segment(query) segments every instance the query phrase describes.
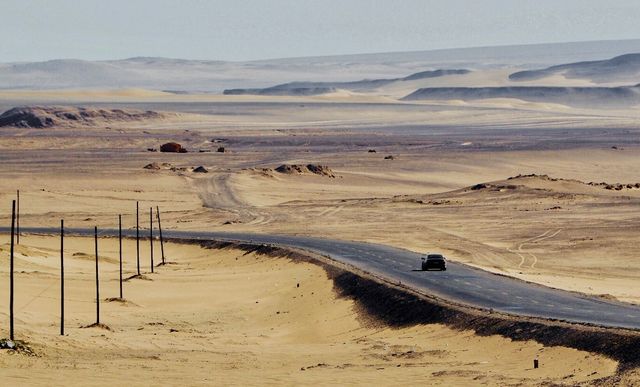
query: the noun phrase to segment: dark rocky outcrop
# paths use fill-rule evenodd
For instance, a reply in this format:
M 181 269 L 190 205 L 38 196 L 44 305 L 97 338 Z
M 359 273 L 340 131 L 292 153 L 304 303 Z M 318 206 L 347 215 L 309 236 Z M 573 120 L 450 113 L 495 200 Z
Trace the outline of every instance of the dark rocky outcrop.
M 205 167 L 201 166 L 199 166 L 193 169 L 194 174 L 195 173 L 208 173 L 208 171 Z
M 122 122 L 137 121 L 160 118 L 164 115 L 151 111 L 126 110 L 118 109 L 104 109 L 63 106 L 26 106 L 24 107 L 16 107 L 8 110 L 0 115 L 0 127 L 37 128 L 62 127 L 74 127 L 104 125 L 116 122 Z
M 144 169 L 153 170 L 160 170 L 161 168 L 161 167 L 157 162 L 153 162 L 153 163 L 148 164 L 143 167 Z
M 187 153 L 187 149 L 183 148 L 181 144 L 173 142 L 163 144 L 160 148 L 160 152 L 171 153 Z
M 472 71 L 465 69 L 439 69 L 437 70 L 432 70 L 415 73 L 401 79 L 403 81 L 409 81 L 423 79 L 440 77 L 448 75 L 462 75 L 470 73 Z
M 312 164 L 303 165 L 291 164 L 284 164 L 274 169 L 276 172 L 284 174 L 312 174 L 334 178 L 335 178 L 335 175 L 331 169 L 327 166 Z
M 13 108 L 0 115 L 0 127 L 12 126 L 20 128 L 42 128 L 54 126 L 56 121 L 51 117 L 38 114 L 31 109 L 27 108 Z
M 325 176 L 334 177 L 334 175 L 331 169 L 327 166 L 311 164 L 308 164 L 306 167 L 309 171 L 310 172 L 317 175 L 321 175 Z

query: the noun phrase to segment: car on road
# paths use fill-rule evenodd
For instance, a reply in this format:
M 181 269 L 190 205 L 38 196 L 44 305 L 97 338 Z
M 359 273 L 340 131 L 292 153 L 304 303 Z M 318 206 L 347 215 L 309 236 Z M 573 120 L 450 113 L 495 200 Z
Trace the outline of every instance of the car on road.
M 446 260 L 444 256 L 440 254 L 428 254 L 422 257 L 421 268 L 423 271 L 432 270 L 437 270 L 446 271 Z

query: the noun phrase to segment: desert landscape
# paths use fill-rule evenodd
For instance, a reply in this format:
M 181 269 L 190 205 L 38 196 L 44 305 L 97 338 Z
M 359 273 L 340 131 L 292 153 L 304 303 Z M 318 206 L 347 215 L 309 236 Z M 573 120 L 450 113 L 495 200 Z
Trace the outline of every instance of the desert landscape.
M 21 268 L 17 278 L 21 291 L 16 301 L 19 325 L 17 334 L 28 342 L 35 355 L 1 355 L 3 377 L 16 383 L 44 384 L 54 376 L 71 384 L 99 384 L 116 376 L 131 385 L 166 384 L 310 384 L 319 379 L 329 384 L 376 384 L 381 378 L 399 384 L 413 384 L 418 380 L 436 385 L 467 384 L 524 384 L 558 381 L 565 383 L 587 382 L 610 377 L 616 373 L 616 361 L 562 347 L 546 348 L 534 342 L 513 342 L 498 336 L 480 337 L 469 331 L 460 332 L 441 324 L 393 328 L 359 311 L 357 303 L 336 293 L 330 277 L 317 265 L 230 247 L 204 248 L 199 246 L 168 243 L 165 248 L 171 264 L 125 282 L 125 301 L 113 300 L 109 295 L 118 295 L 118 241 L 112 238 L 100 241 L 104 294 L 102 328 L 83 328 L 93 321 L 94 306 L 91 300 L 91 279 L 93 240 L 89 238 L 67 238 L 67 311 L 70 316 L 66 336 L 60 337 L 54 323 L 59 315 L 52 290 L 57 288 L 58 239 L 49 237 L 28 236 L 18 250 L 16 263 Z M 532 369 L 532 358 L 540 358 L 544 367 Z M 135 241 L 127 240 L 124 251 L 135 251 Z M 128 263 L 127 274 L 135 275 L 135 267 Z M 147 259 L 149 246 L 143 245 L 142 254 Z M 7 238 L 2 238 L 2 252 L 7 248 Z
M 169 262 L 150 271 L 149 210 L 159 208 L 164 232 L 208 232 L 303 237 L 372 243 L 419 253 L 443 253 L 448 262 L 572 294 L 605 305 L 640 308 L 640 261 L 636 258 L 640 236 L 640 126 L 640 39 L 242 61 L 195 60 L 140 57 L 117 60 L 62 59 L 0 63 L 0 277 L 9 277 L 11 204 L 20 190 L 20 241 L 14 251 L 16 342 L 0 351 L 0 377 L 14 385 L 263 385 L 587 385 L 638 385 L 638 356 L 628 349 L 640 339 L 637 329 L 501 312 L 438 298 L 328 256 L 287 246 L 244 241 L 170 239 L 162 245 Z M 99 237 L 102 325 L 94 326 L 94 239 L 72 233 L 65 239 L 66 279 L 66 332 L 60 336 L 59 240 L 55 231 L 63 218 L 67 229 L 114 230 L 120 214 L 128 237 L 124 239 L 124 298 L 118 298 L 118 239 L 105 232 Z M 135 276 L 135 202 L 140 204 L 142 275 Z M 9 287 L 1 286 L 0 293 L 0 338 L 7 337 Z M 440 312 L 448 317 L 414 316 L 410 308 L 415 305 Z M 508 329 L 489 328 L 488 324 L 507 321 Z M 613 344 L 602 344 L 609 333 Z
M 443 251 L 453 260 L 550 286 L 637 303 L 635 246 L 635 209 L 640 193 L 635 154 L 639 135 L 630 123 L 618 123 L 599 130 L 599 118 L 568 117 L 556 128 L 526 130 L 540 119 L 514 109 L 485 108 L 490 114 L 525 115 L 523 128 L 456 128 L 414 127 L 413 119 L 438 113 L 421 111 L 399 114 L 411 123 L 392 123 L 393 115 L 383 110 L 416 108 L 388 104 L 376 105 L 315 102 L 298 114 L 298 119 L 314 120 L 308 127 L 280 129 L 224 128 L 215 115 L 208 116 L 200 112 L 176 112 L 179 103 L 168 103 L 152 118 L 115 120 L 100 118 L 89 123 L 63 119 L 50 128 L 4 128 L 2 135 L 4 165 L 11 166 L 2 181 L 5 202 L 14 195 L 13 186 L 22 188 L 22 225 L 43 226 L 64 218 L 70 227 L 113 226 L 118 214 L 131 214 L 134 201 L 156 203 L 165 209 L 165 229 L 242 231 L 331 237 L 380 243 L 419 251 Z M 342 110 L 371 117 L 370 111 L 389 115 L 373 128 L 347 127 L 345 123 L 319 123 L 314 116 L 326 110 L 333 118 Z M 293 103 L 250 102 L 268 116 L 281 113 L 291 120 Z M 151 152 L 167 142 L 179 142 L 188 153 Z M 453 121 L 475 109 L 438 108 Z M 242 109 L 231 102 L 206 104 L 213 109 Z M 313 172 L 306 165 L 327 167 Z M 249 119 L 256 119 L 255 109 L 250 109 Z M 192 171 L 201 165 L 207 174 Z M 398 124 L 398 128 L 378 127 Z

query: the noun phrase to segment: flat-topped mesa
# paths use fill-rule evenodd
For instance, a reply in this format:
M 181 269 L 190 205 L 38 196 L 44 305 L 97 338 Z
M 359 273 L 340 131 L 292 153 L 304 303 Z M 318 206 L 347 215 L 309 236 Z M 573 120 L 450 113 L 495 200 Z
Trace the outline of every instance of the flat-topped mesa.
M 15 107 L 6 111 L 0 115 L 0 127 L 35 128 L 66 127 L 73 127 L 107 125 L 112 123 L 138 121 L 163 118 L 164 114 L 153 111 L 130 110 L 75 107 L 69 106 L 25 106 L 23 107 Z
M 557 75 L 561 76 L 568 79 L 582 79 L 591 81 L 593 83 L 621 82 L 630 83 L 637 83 L 638 76 L 640 75 L 640 53 L 630 53 L 605 60 L 587 61 L 562 64 L 540 69 L 521 71 L 510 74 L 509 79 L 513 81 L 534 81 Z

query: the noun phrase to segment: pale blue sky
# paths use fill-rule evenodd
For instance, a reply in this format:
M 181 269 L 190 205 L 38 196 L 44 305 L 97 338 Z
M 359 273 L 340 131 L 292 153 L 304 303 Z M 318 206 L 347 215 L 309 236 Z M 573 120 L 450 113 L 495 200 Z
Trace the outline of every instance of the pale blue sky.
M 0 62 L 43 60 L 57 58 L 100 59 L 114 59 L 138 56 L 157 56 L 194 59 L 240 60 L 376 52 L 403 51 L 479 46 L 640 38 L 640 1 L 635 0 L 357 0 L 24 0 L 1 0 L 0 5 Z

